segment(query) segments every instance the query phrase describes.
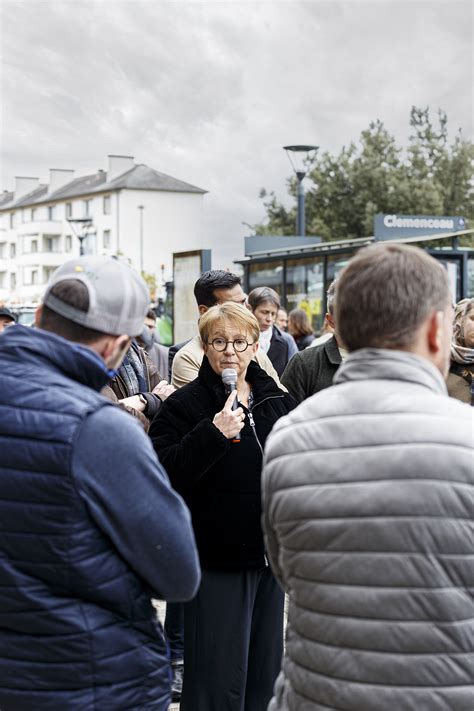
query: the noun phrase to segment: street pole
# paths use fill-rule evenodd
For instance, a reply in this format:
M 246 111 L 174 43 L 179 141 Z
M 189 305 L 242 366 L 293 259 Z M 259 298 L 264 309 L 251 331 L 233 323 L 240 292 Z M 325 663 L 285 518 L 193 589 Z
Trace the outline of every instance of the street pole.
M 143 260 L 143 214 L 144 206 L 139 204 L 138 208 L 140 217 L 139 227 L 140 241 L 139 239 L 140 259 L 140 274 L 143 274 L 144 269 Z
M 291 165 L 297 178 L 298 183 L 297 190 L 297 220 L 296 231 L 298 236 L 305 236 L 305 197 L 303 181 L 308 171 L 308 167 L 313 159 L 318 149 L 317 145 L 290 145 L 283 147 L 286 152 Z
M 305 195 L 304 191 L 303 180 L 306 174 L 302 172 L 297 172 L 298 185 L 297 216 L 297 236 L 305 236 Z

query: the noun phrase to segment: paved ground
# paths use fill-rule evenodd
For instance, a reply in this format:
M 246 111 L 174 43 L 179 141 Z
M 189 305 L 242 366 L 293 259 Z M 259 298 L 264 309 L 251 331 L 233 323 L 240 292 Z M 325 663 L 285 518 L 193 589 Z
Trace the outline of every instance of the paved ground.
M 164 623 L 164 618 L 166 606 L 164 602 L 155 600 L 154 603 L 157 608 L 159 617 L 162 623 L 163 625 Z M 174 703 L 169 706 L 169 711 L 179 711 L 179 703 Z

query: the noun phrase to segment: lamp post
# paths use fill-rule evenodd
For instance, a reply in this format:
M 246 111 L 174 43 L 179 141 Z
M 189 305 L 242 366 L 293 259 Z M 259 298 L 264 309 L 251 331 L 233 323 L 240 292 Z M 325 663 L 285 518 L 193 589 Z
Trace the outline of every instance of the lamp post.
M 138 206 L 139 214 L 139 238 L 140 260 L 140 274 L 142 274 L 144 270 L 143 265 L 143 212 L 144 208 L 143 204 Z
M 90 230 L 93 224 L 93 221 L 91 217 L 86 217 L 84 218 L 66 218 L 66 220 L 71 226 L 72 230 L 79 241 L 79 251 L 81 257 L 85 254 L 84 246 L 84 242 L 89 235 L 94 233 Z M 78 232 L 80 228 L 81 232 Z
M 283 147 L 286 152 L 293 169 L 297 178 L 298 182 L 297 215 L 297 232 L 298 236 L 305 236 L 305 196 L 303 184 L 303 180 L 307 173 L 307 164 L 309 159 L 313 159 L 319 147 L 314 145 L 293 145 Z

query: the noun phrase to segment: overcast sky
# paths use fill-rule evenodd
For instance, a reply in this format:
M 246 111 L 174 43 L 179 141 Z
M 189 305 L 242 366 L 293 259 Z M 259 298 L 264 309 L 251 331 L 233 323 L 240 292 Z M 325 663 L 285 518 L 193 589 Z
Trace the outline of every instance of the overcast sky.
M 76 176 L 107 167 L 107 153 L 133 155 L 136 161 L 211 191 L 205 198 L 205 247 L 222 240 L 213 266 L 232 266 L 232 259 L 242 256 L 242 236 L 250 232 L 241 222 L 255 223 L 265 216 L 258 192 L 263 185 L 283 199 L 291 170 L 282 146 L 293 143 L 314 143 L 334 153 L 358 137 L 371 120 L 379 119 L 405 145 L 411 105 L 446 109 L 451 129 L 462 127 L 466 135 L 471 135 L 473 114 L 472 46 L 473 34 L 473 3 L 455 1 L 368 1 L 212 2 L 84 0 L 1 0 L 1 96 L 2 104 L 0 189 L 14 189 L 14 175 L 36 176 L 47 183 L 49 168 L 72 168 Z

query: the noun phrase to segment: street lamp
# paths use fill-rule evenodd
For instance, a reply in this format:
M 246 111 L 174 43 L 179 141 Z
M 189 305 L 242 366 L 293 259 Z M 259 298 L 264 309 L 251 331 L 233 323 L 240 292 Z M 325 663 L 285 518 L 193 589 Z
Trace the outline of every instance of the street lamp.
M 80 249 L 80 256 L 83 256 L 85 254 L 84 247 L 84 242 L 89 235 L 93 234 L 91 228 L 93 224 L 93 221 L 91 217 L 87 217 L 83 218 L 66 218 L 66 220 L 71 226 L 72 230 L 79 241 Z
M 143 204 L 138 206 L 139 214 L 139 232 L 140 240 L 139 238 L 140 260 L 140 274 L 142 274 L 144 270 L 143 265 L 143 212 L 144 208 Z
M 303 185 L 303 180 L 307 173 L 308 160 L 313 159 L 319 147 L 314 145 L 293 145 L 283 147 L 287 154 L 298 181 L 297 227 L 297 233 L 300 237 L 305 235 L 305 197 Z

